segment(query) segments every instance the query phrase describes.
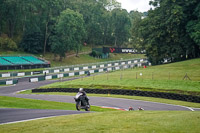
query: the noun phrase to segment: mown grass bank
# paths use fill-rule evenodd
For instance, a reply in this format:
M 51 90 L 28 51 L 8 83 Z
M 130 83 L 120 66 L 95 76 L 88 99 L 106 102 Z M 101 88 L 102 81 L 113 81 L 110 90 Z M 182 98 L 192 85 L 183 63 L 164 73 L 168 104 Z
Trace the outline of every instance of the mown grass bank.
M 76 110 L 75 105 L 76 104 L 70 103 L 56 102 L 52 101 L 36 100 L 32 99 L 16 98 L 14 97 L 0 96 L 0 108 L 16 108 L 33 109 L 48 109 L 65 110 Z M 114 111 L 111 109 L 105 109 L 95 106 L 91 106 L 91 111 L 101 112 L 104 111 Z
M 145 68 L 136 68 L 125 70 L 115 72 L 111 72 L 100 75 L 87 77 L 87 78 L 64 82 L 60 82 L 48 85 L 41 87 L 42 88 L 78 88 L 83 87 L 81 88 L 102 89 L 120 89 L 141 90 L 145 91 L 166 92 L 182 94 L 196 95 L 199 96 L 200 94 L 200 58 L 198 59 L 191 60 L 180 62 L 163 65 L 153 66 Z M 183 78 L 186 76 L 188 78 Z M 188 79 L 190 78 L 191 80 Z
M 161 133 L 175 133 L 184 132 L 195 133 L 199 132 L 200 128 L 199 124 L 200 124 L 200 112 L 178 111 L 131 111 L 127 112 L 121 111 L 117 111 L 115 112 L 97 113 L 83 114 L 79 115 L 63 116 L 53 118 L 49 118 L 40 120 L 13 124 L 4 125 L 0 125 L 1 132 L 8 133 L 27 133 L 25 132 L 33 133 L 37 132 L 60 133 L 66 132 L 71 133 L 87 132 L 88 133 L 131 133 L 135 132 L 140 133 L 154 133 L 152 132 Z

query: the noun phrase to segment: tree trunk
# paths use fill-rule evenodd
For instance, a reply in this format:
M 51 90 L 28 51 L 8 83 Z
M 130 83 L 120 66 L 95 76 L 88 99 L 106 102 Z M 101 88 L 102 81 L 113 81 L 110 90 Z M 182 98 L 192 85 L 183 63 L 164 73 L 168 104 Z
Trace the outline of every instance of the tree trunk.
M 63 57 L 61 55 L 59 61 L 61 62 Z
M 45 56 L 46 51 L 46 47 L 48 36 L 48 25 L 49 21 L 47 21 L 45 28 L 45 36 L 44 45 L 44 49 L 43 56 Z
M 56 61 L 56 59 L 57 55 L 55 53 L 54 55 L 54 59 L 52 60 Z
M 115 37 L 115 48 L 117 45 L 117 37 Z
M 79 54 L 79 50 L 77 48 L 76 53 L 76 57 L 79 57 L 78 52 Z

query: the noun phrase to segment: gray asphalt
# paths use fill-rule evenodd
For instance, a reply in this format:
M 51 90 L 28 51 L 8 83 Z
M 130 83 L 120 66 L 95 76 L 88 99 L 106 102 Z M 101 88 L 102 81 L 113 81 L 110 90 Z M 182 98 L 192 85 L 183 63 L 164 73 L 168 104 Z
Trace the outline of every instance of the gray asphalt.
M 7 108 L 3 108 L 1 109 L 0 110 L 0 116 L 1 116 L 0 120 L 0 124 L 13 123 L 19 122 L 22 121 L 26 121 L 32 119 L 30 120 L 41 118 L 51 117 L 55 116 L 68 115 L 84 113 L 88 113 L 89 112 L 78 111 L 80 112 L 76 111 L 60 110 L 48 110 L 32 109 L 17 109 Z
M 136 110 L 138 107 L 142 107 L 146 110 L 159 110 L 164 111 L 168 110 L 175 111 L 181 111 L 179 110 L 186 111 L 200 111 L 200 109 L 196 108 L 190 108 L 182 106 L 178 106 L 174 105 L 151 102 L 136 100 L 135 100 L 116 98 L 89 97 L 90 99 L 90 104 L 93 105 L 98 106 L 115 107 L 113 108 L 128 109 L 130 105 L 131 106 Z M 16 85 L 12 86 L 0 87 L 0 95 L 3 96 L 7 96 L 23 98 L 34 99 L 62 102 L 71 103 L 75 103 L 74 101 L 74 97 L 72 96 L 44 95 L 40 95 L 30 94 L 32 95 L 24 94 L 16 94 L 16 92 L 24 90 L 27 90 L 39 87 L 48 84 L 55 82 L 59 82 L 59 80 L 55 80 L 43 81 L 35 83 L 30 83 L 24 80 Z M 10 122 L 32 119 L 51 116 L 62 115 L 74 114 L 79 113 L 84 113 L 82 112 L 75 111 L 51 110 L 47 110 L 17 109 L 1 109 L 0 112 L 0 124 Z M 73 80 L 74 78 L 70 79 L 65 79 L 68 80 Z

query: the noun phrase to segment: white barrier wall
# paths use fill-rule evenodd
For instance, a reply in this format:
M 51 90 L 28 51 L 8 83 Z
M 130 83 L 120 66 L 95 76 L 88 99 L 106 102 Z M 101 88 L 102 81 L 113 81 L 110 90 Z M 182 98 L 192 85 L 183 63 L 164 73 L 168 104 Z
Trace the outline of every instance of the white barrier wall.
M 44 73 L 48 74 L 49 72 L 49 70 L 45 70 L 44 72 L 43 70 L 43 74 L 46 74 Z
M 76 71 L 80 70 L 79 69 L 79 67 L 73 69 Z
M 10 77 L 11 74 L 9 73 L 4 73 L 6 74 L 2 74 L 2 77 Z
M 25 73 L 18 73 L 17 76 L 25 76 Z
M 57 69 L 58 70 L 54 70 L 54 73 L 57 73 L 61 72 Z
M 31 77 L 30 82 L 38 82 L 38 78 L 32 78 Z
M 88 68 L 88 66 L 84 67 L 83 66 L 83 70 L 87 70 Z
M 13 81 L 6 81 L 6 85 L 9 85 L 13 84 Z
M 105 65 L 100 65 L 100 68 L 103 68 L 104 66 Z
M 85 74 L 85 71 L 81 71 L 80 73 L 79 71 L 79 75 L 81 75 Z
M 68 68 L 64 69 L 64 72 L 71 71 L 69 70 L 71 69 Z
M 69 76 L 74 76 L 74 73 L 69 73 Z
M 137 61 L 139 60 L 135 60 L 131 61 L 127 61 L 127 64 L 130 64 L 128 65 L 126 65 L 126 62 L 116 63 L 113 64 L 115 65 L 110 64 L 112 63 L 105 65 L 108 67 L 104 67 L 106 66 L 103 64 L 98 67 L 103 69 L 98 69 L 96 65 L 94 65 L 93 64 L 92 69 L 95 69 L 95 70 L 90 70 L 89 71 L 90 73 L 94 73 L 95 71 L 96 70 L 99 70 L 96 72 L 103 72 L 104 70 L 103 68 L 107 68 L 105 70 L 108 71 L 112 71 L 113 69 L 113 67 L 111 66 L 115 66 L 114 69 L 116 70 L 120 70 L 118 69 L 123 68 L 125 69 L 130 67 L 134 67 L 136 64 L 138 67 L 142 66 L 142 63 L 139 62 L 142 60 Z M 40 80 L 37 78 L 32 78 L 31 77 L 30 82 L 37 82 Z M 61 78 L 64 77 L 64 74 L 57 74 L 56 76 L 57 78 Z M 51 75 L 45 77 L 46 80 L 51 79 L 54 77 Z M 85 71 L 80 71 L 79 70 L 79 75 L 82 75 L 86 73 Z M 70 76 L 75 76 L 75 73 L 73 72 L 67 74 Z M 76 67 L 76 68 L 73 69 L 77 71 L 81 68 L 81 67 L 79 68 L 80 67 Z M 70 71 L 70 68 L 65 68 L 64 71 L 67 72 L 65 71 Z M 89 66 L 82 67 L 84 69 L 82 70 L 86 69 L 89 69 Z M 55 70 L 53 71 L 55 72 L 59 72 L 59 69 Z M 7 74 L 2 75 L 5 76 L 9 76 L 9 74 L 5 73 Z M 12 82 L 8 82 L 8 84 L 12 84 Z M 150 62 L 149 65 L 151 65 Z M 145 61 L 147 62 L 146 59 Z M 133 63 L 134 61 L 134 65 Z M 22 73 L 21 75 L 23 75 Z
M 95 69 L 96 67 L 97 66 L 92 66 L 92 69 Z
M 112 68 L 107 68 L 108 71 L 112 71 Z
M 90 73 L 94 73 L 94 70 L 89 70 Z
M 51 74 L 50 76 L 46 76 L 45 79 L 47 80 L 52 79 L 52 78 Z
M 64 75 L 62 74 L 58 74 L 57 77 L 60 78 L 64 77 Z
M 103 72 L 103 69 L 99 69 L 99 72 Z
M 119 70 L 121 68 L 119 67 L 115 67 L 116 70 Z

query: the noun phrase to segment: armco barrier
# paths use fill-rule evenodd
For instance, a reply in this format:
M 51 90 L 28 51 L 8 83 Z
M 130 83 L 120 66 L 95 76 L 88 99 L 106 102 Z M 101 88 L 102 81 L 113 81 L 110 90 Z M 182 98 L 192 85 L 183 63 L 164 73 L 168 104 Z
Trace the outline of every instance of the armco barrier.
M 170 93 L 159 92 L 141 91 L 136 90 L 114 89 L 84 89 L 87 93 L 104 94 L 113 94 L 120 95 L 143 96 L 150 97 L 163 98 L 167 99 L 178 100 L 190 102 L 200 103 L 200 97 L 198 96 L 186 95 Z M 32 91 L 33 93 L 40 92 L 78 92 L 78 89 L 76 88 L 50 88 L 46 89 L 33 89 Z
M 131 64 L 129 65 L 123 64 L 125 65 L 111 67 L 105 68 L 100 68 L 88 70 L 84 71 L 82 70 L 74 72 L 63 73 L 54 75 L 43 76 L 39 76 L 37 80 L 36 78 L 38 77 L 30 78 L 30 80 L 28 81 L 32 82 L 36 82 L 46 80 L 60 78 L 65 77 L 76 76 L 86 74 L 88 74 L 89 70 L 91 72 L 89 73 L 94 73 L 112 71 L 121 69 L 125 69 L 134 67 L 133 63 L 131 66 Z M 41 77 L 43 78 L 40 78 Z
M 92 69 L 99 68 L 103 68 L 107 67 L 123 65 L 128 64 L 139 64 L 136 66 L 140 66 L 143 63 L 149 64 L 150 63 L 146 60 L 148 59 L 131 59 L 127 60 L 120 60 L 116 61 L 102 62 L 97 63 L 85 64 L 73 66 L 69 66 L 63 67 L 53 68 L 46 70 L 41 71 L 25 72 L 21 72 L 3 73 L 0 74 L 0 77 L 16 77 L 23 76 L 34 75 L 39 74 L 60 73 L 71 71 L 87 70 Z

